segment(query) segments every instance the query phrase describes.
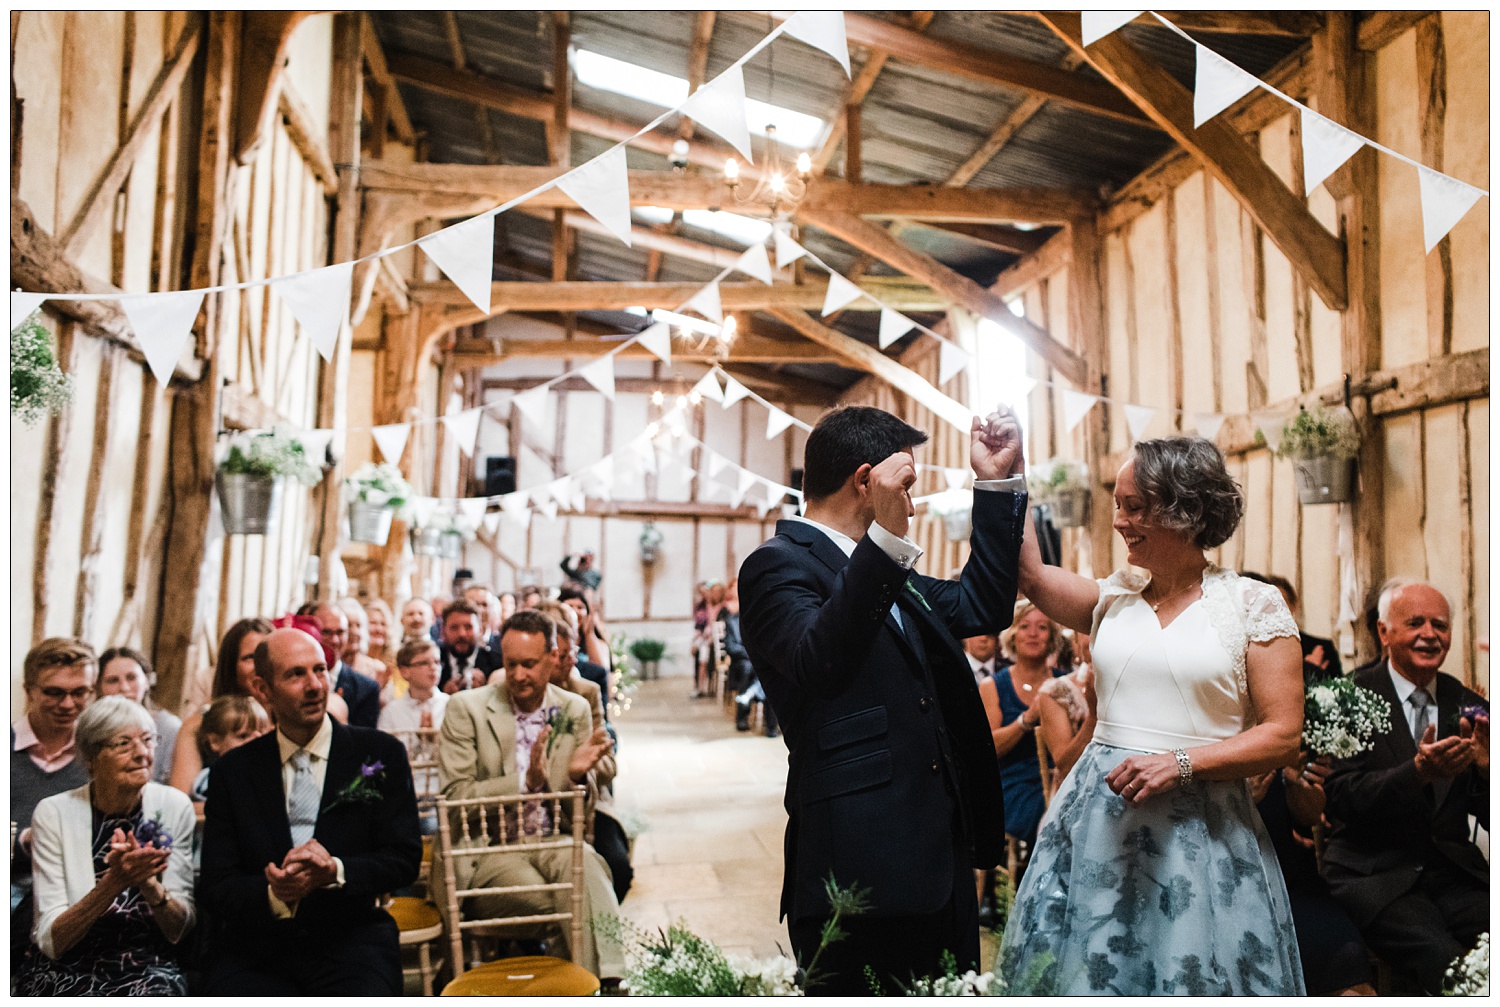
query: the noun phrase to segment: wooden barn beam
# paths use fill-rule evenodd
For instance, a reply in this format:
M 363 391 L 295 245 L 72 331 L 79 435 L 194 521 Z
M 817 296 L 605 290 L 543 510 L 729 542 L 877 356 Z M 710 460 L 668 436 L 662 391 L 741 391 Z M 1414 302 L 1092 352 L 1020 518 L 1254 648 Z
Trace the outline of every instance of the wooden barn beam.
M 1379 10 L 1361 12 L 1357 33 L 1357 48 L 1364 52 L 1375 52 L 1381 49 L 1413 27 L 1430 17 L 1438 16 L 1438 12 L 1430 10 Z
M 1070 251 L 1068 299 L 1068 329 L 1087 366 L 1087 377 L 1083 390 L 1091 394 L 1108 394 L 1105 364 L 1108 359 L 1108 337 L 1104 304 L 1104 263 L 1097 216 L 1088 216 L 1076 221 L 1058 237 L 1066 240 Z M 1113 569 L 1113 544 L 1112 509 L 1099 499 L 1091 506 L 1088 527 L 1090 562 L 1093 576 Z M 1110 409 L 1090 409 L 1084 425 L 1084 456 L 1096 480 L 1110 443 Z
M 841 363 L 843 358 L 818 345 L 803 341 L 790 342 L 766 337 L 741 334 L 736 339 L 726 357 L 721 357 L 713 345 L 700 350 L 678 345 L 673 347 L 672 359 L 703 363 L 733 362 L 738 363 Z M 622 339 L 617 335 L 609 339 L 581 338 L 565 340 L 502 339 L 498 352 L 455 352 L 446 357 L 455 366 L 468 369 L 490 367 L 512 358 L 587 359 L 599 357 L 616 350 Z M 617 359 L 657 359 L 646 347 L 635 344 L 616 353 Z
M 695 19 L 694 29 L 686 65 L 689 96 L 693 94 L 706 80 L 707 62 L 718 12 L 711 10 L 699 10 Z M 690 117 L 682 116 L 679 123 L 677 137 L 683 140 L 691 140 L 695 132 L 695 123 Z
M 847 109 L 860 107 L 891 57 L 887 52 L 872 51 L 854 79 L 842 103 L 842 107 Z M 819 175 L 825 170 L 839 146 L 845 139 L 848 124 L 847 111 L 845 116 L 834 115 L 830 121 L 825 135 L 816 153 L 811 158 L 814 172 Z M 914 11 L 907 22 L 913 30 L 919 32 L 925 31 L 935 16 L 936 11 Z M 852 180 L 846 164 L 845 177 Z
M 287 46 L 294 32 L 313 11 L 248 10 L 242 16 L 239 63 L 237 71 L 234 155 L 240 164 L 249 164 L 263 137 L 265 126 L 275 106 L 287 63 Z
M 967 431 L 973 414 L 966 406 L 942 392 L 914 371 L 886 356 L 877 349 L 824 325 L 801 309 L 773 308 L 768 312 L 814 342 L 832 349 L 846 359 L 852 367 L 872 374 L 957 428 Z
M 459 29 L 455 12 L 451 10 L 442 10 L 441 15 L 449 48 L 454 73 L 467 73 L 467 57 Z M 500 159 L 495 146 L 492 129 L 486 106 L 479 102 L 473 102 L 474 119 L 485 161 L 489 163 L 498 163 Z
M 1192 95 L 1156 63 L 1141 56 L 1119 32 L 1083 46 L 1078 12 L 1046 11 L 1038 15 L 1080 55 L 1139 104 L 1179 144 L 1194 155 L 1210 173 L 1234 195 L 1331 310 L 1342 311 L 1348 306 L 1345 246 L 1312 215 L 1303 198 L 1296 195 L 1230 126 L 1219 117 L 1193 128 Z
M 943 183 L 948 186 L 963 187 L 983 169 L 1047 103 L 1047 97 L 1032 94 L 1026 97 L 1007 117 L 997 124 L 978 149 Z M 1075 53 L 1069 53 L 1063 64 L 1064 69 L 1072 72 L 1083 60 Z
M 1325 22 L 1322 12 L 1294 10 L 1276 11 L 1162 11 L 1163 16 L 1177 26 L 1185 30 L 1211 34 L 1244 34 L 1309 38 L 1321 30 Z M 1157 23 L 1148 15 L 1144 15 L 1142 23 Z
M 285 119 L 288 135 L 304 160 L 321 182 L 326 195 L 333 196 L 338 192 L 337 171 L 328 152 L 326 141 L 320 136 L 311 112 L 289 81 L 284 81 L 278 99 L 278 110 Z
M 79 255 L 101 221 L 105 220 L 117 194 L 125 182 L 154 127 L 180 93 L 183 82 L 195 58 L 200 43 L 202 20 L 191 15 L 172 53 L 163 64 L 143 99 L 140 107 L 121 136 L 117 148 L 87 191 L 81 204 L 61 236 L 62 249 L 70 258 Z
M 365 65 L 373 81 L 385 90 L 386 100 L 390 121 L 398 140 L 406 144 L 415 144 L 415 132 L 395 82 L 388 68 L 384 53 L 369 15 L 366 11 L 362 18 L 362 49 Z
M 1048 236 L 1035 230 L 1025 230 L 1003 225 L 956 222 L 926 222 L 919 225 L 961 236 L 994 249 L 1022 256 L 1036 252 L 1046 243 Z
M 1056 341 L 1046 331 L 1024 319 L 1014 316 L 999 296 L 927 255 L 907 246 L 878 226 L 853 215 L 799 209 L 799 219 L 835 236 L 944 295 L 953 303 L 1002 325 L 1013 332 L 1060 373 L 1076 385 L 1082 385 L 1087 377 L 1083 360 L 1069 348 Z

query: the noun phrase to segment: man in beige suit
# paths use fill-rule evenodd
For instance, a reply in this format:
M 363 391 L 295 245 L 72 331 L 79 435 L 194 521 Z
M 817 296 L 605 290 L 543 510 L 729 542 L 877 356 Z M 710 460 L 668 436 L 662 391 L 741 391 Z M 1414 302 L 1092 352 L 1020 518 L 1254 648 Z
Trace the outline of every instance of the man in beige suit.
M 439 763 L 443 794 L 451 799 L 567 790 L 587 783 L 591 772 L 612 747 L 606 731 L 595 725 L 586 699 L 551 684 L 557 645 L 555 624 L 540 612 L 522 611 L 511 617 L 501 629 L 505 664 L 505 679 L 453 695 L 447 707 L 440 736 Z M 455 862 L 456 881 L 460 888 L 549 884 L 568 880 L 572 859 L 566 850 L 547 850 Z M 579 957 L 584 966 L 604 979 L 624 976 L 623 952 L 618 944 L 593 931 L 592 917 L 619 912 L 607 864 L 590 846 L 584 855 L 584 946 Z M 474 898 L 472 908 L 477 917 L 518 916 L 563 911 L 565 891 Z M 534 831 L 548 826 L 545 807 L 527 813 L 525 827 Z M 548 754 L 549 720 L 555 712 L 559 733 Z

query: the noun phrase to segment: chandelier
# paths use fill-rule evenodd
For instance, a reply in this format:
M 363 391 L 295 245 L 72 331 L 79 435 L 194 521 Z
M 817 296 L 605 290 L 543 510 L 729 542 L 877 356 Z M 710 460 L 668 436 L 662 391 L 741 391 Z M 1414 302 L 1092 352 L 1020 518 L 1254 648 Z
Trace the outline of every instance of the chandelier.
M 738 161 L 733 158 L 727 159 L 724 166 L 724 181 L 736 206 L 748 212 L 766 216 L 773 221 L 789 219 L 804 196 L 811 176 L 811 158 L 807 152 L 800 153 L 791 166 L 776 139 L 776 127 L 769 123 L 765 128 L 766 142 L 762 168 L 754 186 L 748 189 L 741 181 Z

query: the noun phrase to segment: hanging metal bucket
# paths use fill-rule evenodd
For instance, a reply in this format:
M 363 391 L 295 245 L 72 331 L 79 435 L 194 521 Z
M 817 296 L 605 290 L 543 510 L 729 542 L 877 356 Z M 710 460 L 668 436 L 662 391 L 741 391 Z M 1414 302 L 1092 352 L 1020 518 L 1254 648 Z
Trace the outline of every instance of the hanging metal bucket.
M 1088 520 L 1089 491 L 1085 489 L 1060 490 L 1049 504 L 1053 526 L 1060 528 L 1084 527 Z
M 429 528 L 425 529 L 414 529 L 410 532 L 413 551 L 416 555 L 455 560 L 461 559 L 463 536 L 457 532 L 442 529 Z
M 384 546 L 388 541 L 395 511 L 389 506 L 371 504 L 356 499 L 349 504 L 350 535 L 351 541 Z
M 1319 456 L 1305 459 L 1292 459 L 1299 500 L 1304 505 L 1344 503 L 1352 500 L 1357 482 L 1357 459 L 1329 456 Z
M 965 508 L 947 513 L 942 518 L 946 539 L 951 542 L 968 541 L 972 531 L 972 508 Z
M 279 508 L 284 480 L 280 478 L 237 473 L 229 474 L 221 470 L 216 472 L 215 481 L 221 508 L 222 523 L 226 534 L 266 535 L 274 528 Z

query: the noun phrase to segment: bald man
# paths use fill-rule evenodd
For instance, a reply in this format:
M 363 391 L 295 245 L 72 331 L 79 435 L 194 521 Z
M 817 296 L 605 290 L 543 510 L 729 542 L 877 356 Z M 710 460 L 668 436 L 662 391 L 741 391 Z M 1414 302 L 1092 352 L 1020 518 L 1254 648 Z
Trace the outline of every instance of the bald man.
M 348 707 L 348 723 L 352 726 L 376 728 L 380 711 L 380 686 L 375 680 L 357 672 L 339 657 L 345 650 L 349 637 L 348 616 L 339 605 L 328 601 L 317 606 L 314 615 L 321 627 L 321 640 L 326 654 L 331 653 L 337 665 L 329 670 L 329 677 L 335 693 L 343 699 Z

